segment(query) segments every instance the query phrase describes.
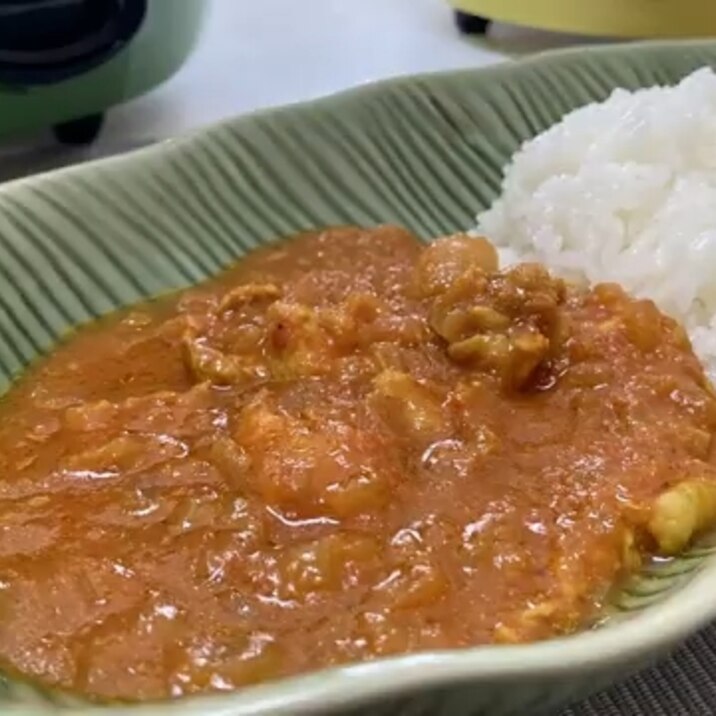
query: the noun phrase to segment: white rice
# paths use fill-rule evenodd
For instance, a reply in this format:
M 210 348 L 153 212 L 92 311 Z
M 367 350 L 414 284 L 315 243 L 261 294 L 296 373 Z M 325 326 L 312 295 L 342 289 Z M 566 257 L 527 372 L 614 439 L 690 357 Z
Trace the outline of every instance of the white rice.
M 564 117 L 562 121 L 521 147 L 506 170 L 500 199 L 487 211 L 478 216 L 477 232 L 486 235 L 500 247 L 505 261 L 532 259 L 541 261 L 562 275 L 592 281 L 616 281 L 634 294 L 654 299 L 661 309 L 685 323 L 696 350 L 712 377 L 716 375 L 716 73 L 704 67 L 673 87 L 657 87 L 633 92 L 617 89 L 607 101 L 582 107 Z

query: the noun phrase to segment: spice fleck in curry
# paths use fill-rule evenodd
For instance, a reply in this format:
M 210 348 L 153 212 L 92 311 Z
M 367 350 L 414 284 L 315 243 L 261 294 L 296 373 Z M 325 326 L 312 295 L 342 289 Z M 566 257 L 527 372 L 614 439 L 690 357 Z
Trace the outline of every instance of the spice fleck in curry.
M 138 307 L 82 330 L 20 380 L 0 407 L 0 667 L 96 699 L 142 700 L 221 690 L 317 668 L 414 651 L 543 639 L 589 626 L 610 587 L 652 553 L 674 554 L 716 521 L 716 471 L 712 452 L 716 399 L 683 330 L 649 301 L 631 299 L 616 285 L 577 288 L 553 277 L 539 264 L 498 269 L 496 252 L 486 240 L 454 235 L 426 247 L 401 228 L 342 228 L 305 235 L 254 254 L 217 279 L 153 304 Z

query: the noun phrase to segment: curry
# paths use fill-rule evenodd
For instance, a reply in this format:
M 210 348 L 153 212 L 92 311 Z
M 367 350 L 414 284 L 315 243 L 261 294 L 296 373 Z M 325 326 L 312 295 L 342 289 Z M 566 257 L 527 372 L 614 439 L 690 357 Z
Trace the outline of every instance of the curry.
M 84 328 L 13 386 L 0 408 L 0 668 L 96 699 L 144 700 L 221 690 L 328 666 L 415 651 L 537 640 L 587 627 L 597 616 L 609 589 L 651 553 L 674 554 L 716 521 L 716 472 L 712 446 L 716 420 L 716 399 L 682 328 L 648 301 L 631 299 L 618 286 L 572 287 L 533 263 L 499 269 L 496 252 L 486 240 L 457 235 L 425 246 L 403 229 L 384 227 L 372 230 L 342 228 L 307 234 L 254 254 L 211 282 Z

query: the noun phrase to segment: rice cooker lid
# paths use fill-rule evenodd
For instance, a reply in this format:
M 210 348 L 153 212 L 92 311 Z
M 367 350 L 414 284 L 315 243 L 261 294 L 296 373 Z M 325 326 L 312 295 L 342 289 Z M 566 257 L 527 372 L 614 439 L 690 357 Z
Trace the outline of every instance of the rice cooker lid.
M 26 86 L 58 82 L 83 73 L 107 61 L 123 48 L 140 29 L 146 13 L 147 0 L 0 0 L 0 83 Z

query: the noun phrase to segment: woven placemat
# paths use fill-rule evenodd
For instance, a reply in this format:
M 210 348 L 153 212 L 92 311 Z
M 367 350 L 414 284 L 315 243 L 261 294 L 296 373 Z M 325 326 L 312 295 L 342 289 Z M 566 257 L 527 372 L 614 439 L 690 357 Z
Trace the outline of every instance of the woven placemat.
M 663 662 L 639 674 L 564 711 L 560 716 L 711 716 L 716 714 L 716 623 L 693 637 Z

